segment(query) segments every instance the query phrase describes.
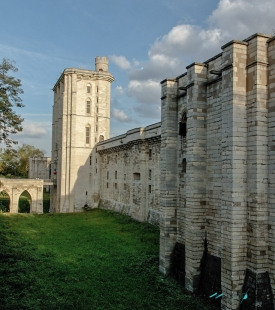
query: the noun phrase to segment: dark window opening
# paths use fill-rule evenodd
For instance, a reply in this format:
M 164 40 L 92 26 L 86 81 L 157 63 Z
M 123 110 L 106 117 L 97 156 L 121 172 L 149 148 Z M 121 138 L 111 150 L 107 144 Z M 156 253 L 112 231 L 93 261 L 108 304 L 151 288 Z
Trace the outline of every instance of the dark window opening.
M 186 164 L 186 159 L 185 157 L 182 161 L 182 172 L 185 173 L 186 173 L 186 169 L 187 163 Z
M 187 131 L 187 125 L 186 127 L 187 122 L 187 118 L 185 112 L 182 117 L 182 119 L 179 123 L 179 135 L 183 137 L 186 137 Z
M 149 160 L 153 159 L 152 158 L 152 149 L 149 149 Z
M 149 185 L 149 193 L 151 193 L 151 185 Z

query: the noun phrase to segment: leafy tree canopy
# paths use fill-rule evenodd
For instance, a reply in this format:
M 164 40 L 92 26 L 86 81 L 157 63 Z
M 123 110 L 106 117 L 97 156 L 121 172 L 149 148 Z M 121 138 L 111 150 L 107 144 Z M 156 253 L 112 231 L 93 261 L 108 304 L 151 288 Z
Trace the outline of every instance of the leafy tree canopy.
M 0 64 L 0 143 L 5 143 L 8 147 L 17 142 L 9 138 L 9 134 L 14 134 L 22 130 L 21 122 L 22 123 L 24 119 L 13 110 L 14 107 L 23 107 L 22 100 L 19 95 L 24 93 L 21 87 L 21 81 L 9 75 L 9 71 L 16 72 L 19 70 L 14 66 L 10 60 L 4 58 Z
M 28 177 L 29 163 L 29 158 L 33 158 L 44 157 L 45 153 L 44 151 L 27 144 L 24 144 L 16 150 L 8 148 L 2 153 L 0 155 L 0 174 L 5 175 L 3 176 L 13 177 L 13 176 L 26 178 Z

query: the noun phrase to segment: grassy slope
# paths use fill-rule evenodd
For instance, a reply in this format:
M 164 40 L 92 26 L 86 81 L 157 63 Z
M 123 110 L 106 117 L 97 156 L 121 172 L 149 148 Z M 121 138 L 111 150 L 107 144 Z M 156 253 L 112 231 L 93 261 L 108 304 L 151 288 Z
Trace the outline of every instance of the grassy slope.
M 141 224 L 121 215 L 100 210 L 76 214 L 46 214 L 42 215 L 22 214 L 0 214 L 0 309 L 138 309 L 184 309 L 201 310 L 206 309 L 190 295 L 183 295 L 181 288 L 172 280 L 161 275 L 158 271 L 158 247 L 159 233 L 158 228 L 145 223 Z

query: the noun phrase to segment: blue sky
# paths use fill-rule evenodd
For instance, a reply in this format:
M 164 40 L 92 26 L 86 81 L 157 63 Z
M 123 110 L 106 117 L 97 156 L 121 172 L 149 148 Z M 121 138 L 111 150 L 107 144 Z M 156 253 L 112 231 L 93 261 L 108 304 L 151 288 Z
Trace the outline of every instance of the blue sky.
M 94 70 L 94 60 L 96 56 L 107 56 L 109 60 L 109 70 L 114 76 L 116 81 L 112 83 L 111 106 L 111 136 L 116 136 L 132 128 L 145 126 L 160 121 L 160 81 L 168 77 L 173 78 L 185 72 L 186 66 L 195 61 L 203 61 L 221 52 L 220 46 L 234 39 L 241 40 L 257 32 L 272 34 L 275 27 L 275 0 L 166 0 L 49 0 L 0 0 L 1 10 L 0 29 L 0 59 L 7 58 L 14 61 L 19 70 L 15 76 L 21 79 L 24 92 L 22 97 L 25 107 L 19 111 L 24 118 L 23 132 L 14 137 L 20 144 L 26 143 L 45 150 L 47 155 L 51 156 L 51 130 L 53 95 L 52 88 L 62 71 L 68 67 L 76 67 Z

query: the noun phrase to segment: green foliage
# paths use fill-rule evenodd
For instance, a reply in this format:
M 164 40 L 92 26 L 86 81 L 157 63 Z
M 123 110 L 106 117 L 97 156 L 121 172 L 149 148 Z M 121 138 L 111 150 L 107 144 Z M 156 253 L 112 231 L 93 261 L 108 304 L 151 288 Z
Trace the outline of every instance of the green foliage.
M 0 278 L 1 288 L 0 293 L 1 309 L 19 309 L 23 310 L 32 309 L 66 309 L 125 310 L 129 309 L 200 310 L 209 309 L 191 295 L 185 293 L 181 287 L 173 280 L 160 274 L 158 270 L 159 236 L 159 231 L 158 227 L 143 223 L 139 223 L 127 217 L 102 210 L 73 214 L 51 214 L 35 215 L 20 214 L 16 215 L 0 213 Z
M 28 177 L 29 163 L 29 158 L 44 157 L 45 152 L 31 145 L 23 144 L 22 146 L 17 148 L 17 150 L 12 149 L 8 148 L 4 152 L 0 154 L 0 174 L 1 174 L 7 177 L 21 177 L 26 178 Z
M 10 145 L 17 142 L 9 138 L 9 134 L 14 134 L 22 130 L 21 124 L 24 120 L 12 109 L 15 107 L 23 107 L 22 100 L 19 95 L 23 93 L 21 86 L 21 81 L 9 75 L 9 71 L 16 72 L 19 70 L 13 65 L 11 61 L 7 59 L 3 59 L 0 65 L 0 142 L 4 143 L 8 146 L 12 146 Z

